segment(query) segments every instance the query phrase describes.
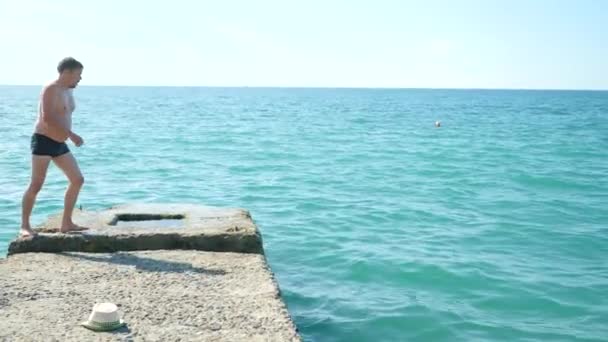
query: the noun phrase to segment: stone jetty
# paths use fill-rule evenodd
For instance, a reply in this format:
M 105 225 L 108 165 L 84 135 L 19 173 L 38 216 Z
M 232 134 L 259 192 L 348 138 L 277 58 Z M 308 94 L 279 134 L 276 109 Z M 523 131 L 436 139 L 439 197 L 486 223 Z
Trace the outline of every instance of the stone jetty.
M 236 208 L 222 208 L 185 204 L 134 204 L 114 207 L 103 211 L 93 212 L 77 210 L 74 215 L 74 223 L 91 229 L 79 234 L 60 234 L 56 232 L 60 216 L 52 217 L 36 229 L 39 233 L 37 237 L 14 240 L 10 245 L 7 259 L 0 260 L 0 341 L 31 341 L 301 341 L 300 337 L 283 300 L 277 283 L 265 259 L 261 235 L 247 210 Z M 115 302 L 127 326 L 112 332 L 93 332 L 79 325 L 89 317 L 94 303 Z

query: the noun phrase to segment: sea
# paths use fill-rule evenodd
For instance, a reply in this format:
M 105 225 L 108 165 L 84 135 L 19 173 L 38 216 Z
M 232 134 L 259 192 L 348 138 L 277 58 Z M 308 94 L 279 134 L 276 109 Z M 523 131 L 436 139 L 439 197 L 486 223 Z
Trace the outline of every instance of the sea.
M 86 180 L 77 204 L 86 210 L 99 210 L 124 203 L 184 203 L 248 209 L 262 234 L 266 256 L 293 319 L 305 341 L 608 341 L 608 91 L 419 89 L 144 87 L 101 87 L 84 85 L 74 90 L 76 105 L 72 129 L 86 140 L 82 148 L 69 144 Z M 0 257 L 5 257 L 9 242 L 16 237 L 20 224 L 21 197 L 30 179 L 30 140 L 36 115 L 40 86 L 0 86 Z M 51 166 L 32 215 L 32 224 L 41 224 L 49 215 L 61 212 L 67 181 L 57 167 Z

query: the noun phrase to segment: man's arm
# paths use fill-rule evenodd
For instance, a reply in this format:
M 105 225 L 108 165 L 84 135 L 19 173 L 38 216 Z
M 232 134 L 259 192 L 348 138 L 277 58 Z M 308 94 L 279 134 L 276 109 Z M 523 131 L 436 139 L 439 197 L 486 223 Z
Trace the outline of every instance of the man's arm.
M 84 142 L 83 138 L 81 137 L 77 134 L 70 130 L 68 138 L 78 147 L 80 147 Z
M 66 122 L 60 116 L 57 110 L 57 106 L 59 94 L 59 92 L 57 88 L 53 86 L 48 86 L 43 90 L 42 99 L 42 119 L 45 123 L 53 128 L 58 130 L 62 132 L 64 136 L 69 136 L 70 132 L 66 126 Z

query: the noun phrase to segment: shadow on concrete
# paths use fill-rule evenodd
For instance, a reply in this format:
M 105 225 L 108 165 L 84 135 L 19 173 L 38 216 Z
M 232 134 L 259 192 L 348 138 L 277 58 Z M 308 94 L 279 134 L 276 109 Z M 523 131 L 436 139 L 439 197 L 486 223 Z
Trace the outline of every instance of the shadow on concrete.
M 210 269 L 195 267 L 188 263 L 176 262 L 149 258 L 138 256 L 127 252 L 115 253 L 109 255 L 99 256 L 65 252 L 59 254 L 70 257 L 78 258 L 90 261 L 99 262 L 130 266 L 135 266 L 136 270 L 151 272 L 180 273 L 185 273 L 189 272 L 201 274 L 214 275 L 223 275 L 227 273 L 224 270 Z

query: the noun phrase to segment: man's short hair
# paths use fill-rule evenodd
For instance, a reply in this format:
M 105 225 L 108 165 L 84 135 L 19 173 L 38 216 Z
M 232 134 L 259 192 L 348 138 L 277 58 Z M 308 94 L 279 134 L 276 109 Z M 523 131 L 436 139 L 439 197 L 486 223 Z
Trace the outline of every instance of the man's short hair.
M 83 65 L 78 61 L 75 59 L 71 57 L 66 57 L 60 61 L 57 67 L 57 72 L 61 73 L 66 70 L 70 70 L 83 69 Z

